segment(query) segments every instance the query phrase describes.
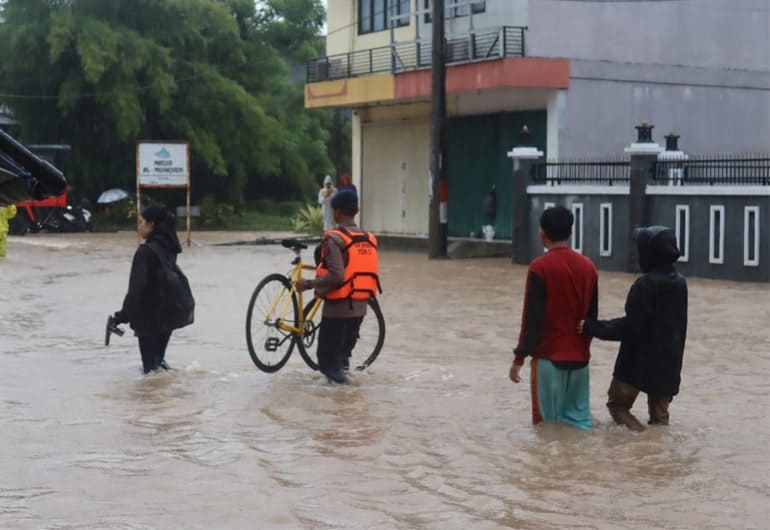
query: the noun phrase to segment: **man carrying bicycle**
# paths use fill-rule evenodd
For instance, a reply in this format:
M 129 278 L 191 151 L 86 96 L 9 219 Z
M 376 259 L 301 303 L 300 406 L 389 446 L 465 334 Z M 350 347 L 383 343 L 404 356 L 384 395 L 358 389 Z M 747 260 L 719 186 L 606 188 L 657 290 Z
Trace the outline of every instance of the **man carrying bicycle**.
M 379 292 L 377 241 L 374 235 L 357 228 L 354 219 L 358 212 L 358 197 L 353 191 L 337 192 L 330 201 L 336 226 L 324 233 L 321 249 L 321 258 L 315 279 L 305 279 L 296 285 L 297 290 L 315 289 L 316 295 L 324 298 L 321 326 L 319 331 L 317 356 L 320 371 L 332 382 L 340 384 L 351 384 L 345 372 L 348 368 L 350 356 L 358 338 L 361 323 L 366 313 L 367 301 Z

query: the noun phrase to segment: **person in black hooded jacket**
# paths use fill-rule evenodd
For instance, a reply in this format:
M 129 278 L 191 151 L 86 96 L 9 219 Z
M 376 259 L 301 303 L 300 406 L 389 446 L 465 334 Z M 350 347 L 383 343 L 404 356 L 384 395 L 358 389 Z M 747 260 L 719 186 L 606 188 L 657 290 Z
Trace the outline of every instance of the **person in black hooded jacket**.
M 634 232 L 639 254 L 639 262 L 643 275 L 632 285 L 626 300 L 624 317 L 604 321 L 587 319 L 579 328 L 584 334 L 604 340 L 621 341 L 608 394 L 608 409 L 614 421 L 633 430 L 641 430 L 645 428 L 630 411 L 640 391 L 646 393 L 648 398 L 649 424 L 669 424 L 669 405 L 674 396 L 678 394 L 687 327 L 688 295 L 686 279 L 673 267 L 679 256 L 674 230 L 663 226 L 638 227 Z
M 114 314 L 116 324 L 128 322 L 138 339 L 144 374 L 149 373 L 160 368 L 170 370 L 169 365 L 165 361 L 165 353 L 172 331 L 164 321 L 164 316 L 159 309 L 164 306 L 162 298 L 164 294 L 159 286 L 162 270 L 161 254 L 175 263 L 177 256 L 181 251 L 181 246 L 176 232 L 175 217 L 164 208 L 157 206 L 150 206 L 143 209 L 139 218 L 138 233 L 146 241 L 137 248 L 132 261 L 128 290 L 121 309 Z

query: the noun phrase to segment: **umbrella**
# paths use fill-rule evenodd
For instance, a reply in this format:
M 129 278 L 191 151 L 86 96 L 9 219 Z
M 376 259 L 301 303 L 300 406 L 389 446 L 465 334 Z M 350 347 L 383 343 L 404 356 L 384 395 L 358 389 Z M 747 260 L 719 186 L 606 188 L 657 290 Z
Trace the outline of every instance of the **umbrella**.
M 101 194 L 97 200 L 97 204 L 107 204 L 119 201 L 124 199 L 128 197 L 128 193 L 121 189 L 116 188 L 114 189 L 110 189 L 103 192 Z

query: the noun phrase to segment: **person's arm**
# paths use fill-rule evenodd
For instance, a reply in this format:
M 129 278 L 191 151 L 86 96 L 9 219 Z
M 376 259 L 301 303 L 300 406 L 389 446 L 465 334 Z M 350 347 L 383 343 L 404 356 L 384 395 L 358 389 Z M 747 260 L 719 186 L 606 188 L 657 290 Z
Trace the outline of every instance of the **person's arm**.
M 326 265 L 328 272 L 322 276 L 314 279 L 306 279 L 302 282 L 296 288 L 301 291 L 313 288 L 321 296 L 339 287 L 344 281 L 344 273 L 345 271 L 344 258 L 341 246 L 336 241 L 333 235 L 329 235 L 322 242 Z
M 582 333 L 586 335 L 608 341 L 618 341 L 622 340 L 625 328 L 626 316 L 608 320 L 597 320 L 589 318 L 582 323 Z
M 323 205 L 325 202 L 325 188 L 322 188 L 319 192 L 318 199 L 318 203 L 319 205 Z
M 140 245 L 135 254 L 132 263 L 129 281 L 128 291 L 123 302 L 122 309 L 115 314 L 116 323 L 131 322 L 138 316 L 141 300 L 149 284 L 149 261 L 152 251 L 145 245 Z
M 598 302 L 599 298 L 598 287 L 598 277 L 594 284 L 591 301 L 589 307 L 587 319 L 596 320 L 598 317 Z
M 626 316 L 608 320 L 587 319 L 583 324 L 583 333 L 604 340 L 610 341 L 633 340 L 634 337 L 638 337 L 643 333 L 646 309 L 646 302 L 644 296 L 643 282 L 639 279 L 630 289 L 625 306 Z
M 526 356 L 531 355 L 536 349 L 541 333 L 545 316 L 546 285 L 543 279 L 530 269 L 527 278 L 523 313 L 518 344 L 514 349 L 515 358 L 510 373 L 510 377 L 515 383 L 520 381 L 520 369 L 524 362 Z

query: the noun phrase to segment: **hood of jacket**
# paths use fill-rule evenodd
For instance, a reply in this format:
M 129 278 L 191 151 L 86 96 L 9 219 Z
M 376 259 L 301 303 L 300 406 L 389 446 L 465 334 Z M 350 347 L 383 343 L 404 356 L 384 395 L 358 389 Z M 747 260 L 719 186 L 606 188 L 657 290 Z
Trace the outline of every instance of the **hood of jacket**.
M 639 254 L 639 263 L 641 270 L 645 273 L 662 266 L 670 265 L 677 261 L 680 256 L 675 233 L 671 228 L 663 226 L 649 226 L 634 229 L 634 239 L 636 240 Z
M 173 254 L 178 254 L 182 251 L 180 242 L 178 238 L 175 226 L 172 223 L 163 221 L 157 224 L 152 232 L 147 239 L 147 243 L 154 242 L 160 245 L 169 252 Z

